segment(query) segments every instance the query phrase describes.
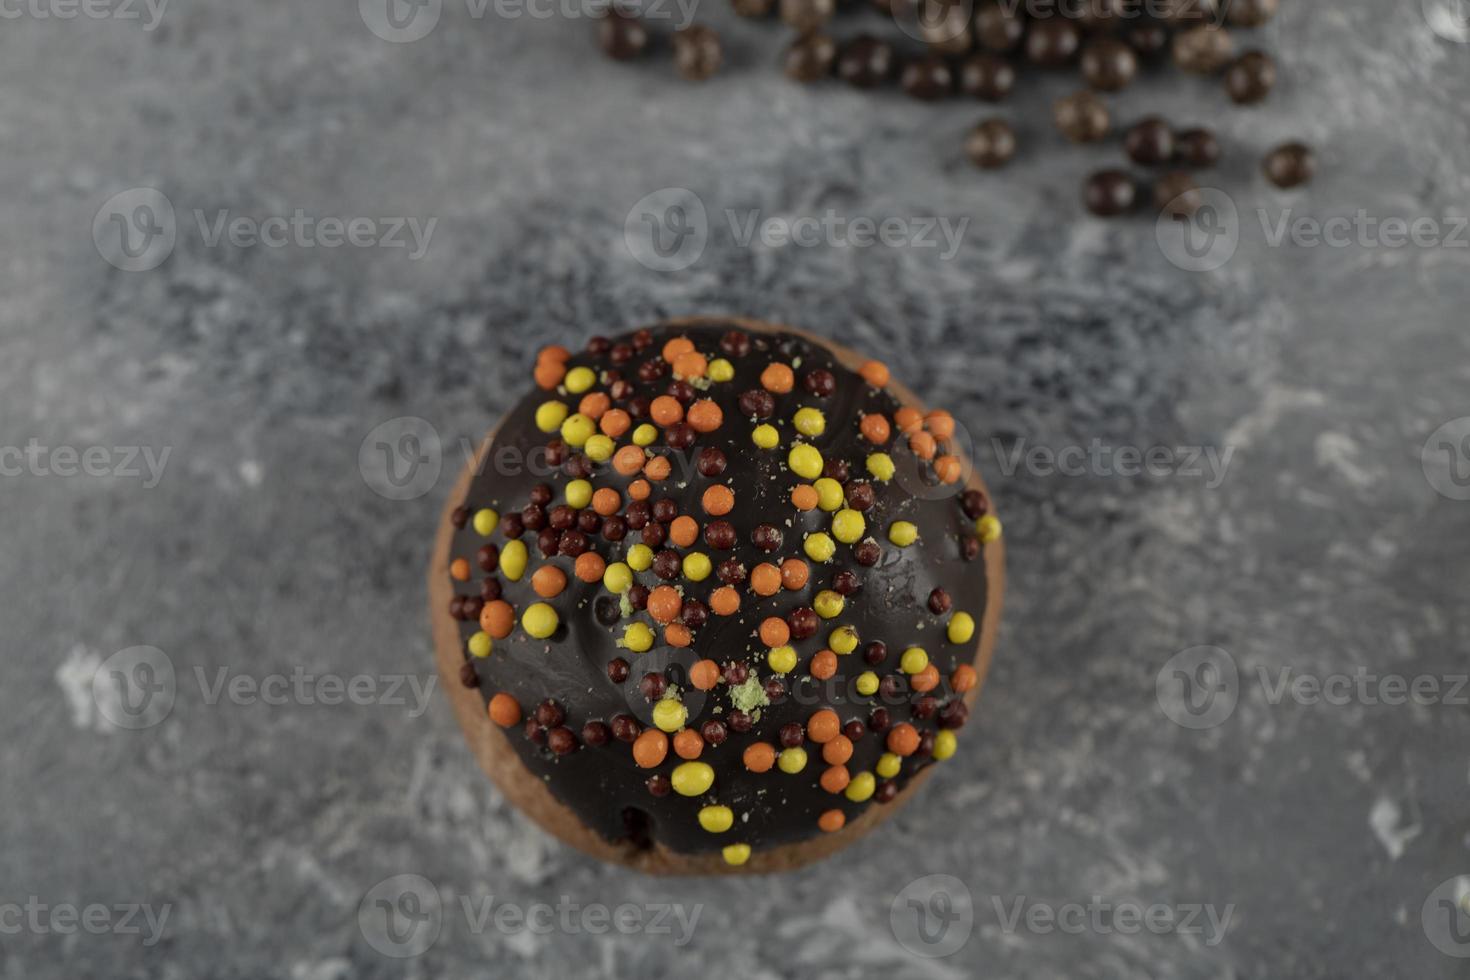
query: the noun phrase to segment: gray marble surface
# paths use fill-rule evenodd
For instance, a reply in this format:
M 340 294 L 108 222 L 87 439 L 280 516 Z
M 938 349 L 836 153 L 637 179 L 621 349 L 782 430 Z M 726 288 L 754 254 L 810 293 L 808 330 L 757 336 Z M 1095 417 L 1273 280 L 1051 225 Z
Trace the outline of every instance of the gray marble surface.
M 729 68 L 704 87 L 677 83 L 665 57 L 635 68 L 599 59 L 583 22 L 480 16 L 449 0 L 433 33 L 411 44 L 380 41 L 354 4 L 193 1 L 135 21 L 7 15 L 0 36 L 6 183 L 0 276 L 0 396 L 4 681 L 0 686 L 0 977 L 660 977 L 711 969 L 732 977 L 1296 978 L 1465 976 L 1470 916 L 1446 911 L 1470 865 L 1470 714 L 1453 678 L 1466 672 L 1464 428 L 1431 433 L 1470 412 L 1470 251 L 1460 247 L 1273 240 L 1282 218 L 1430 218 L 1452 238 L 1470 192 L 1470 45 L 1437 36 L 1416 3 L 1290 1 L 1264 41 L 1283 52 L 1283 82 L 1265 107 L 1236 111 L 1206 82 L 1155 77 L 1112 100 L 1120 120 L 1152 111 L 1220 128 L 1229 158 L 1212 178 L 1236 206 L 1238 250 L 1216 270 L 1194 272 L 1147 218 L 1104 225 L 1079 214 L 1076 185 L 1118 148 L 1062 149 L 1038 113 L 1069 81 L 1029 77 L 1012 105 L 1024 150 L 1007 172 L 977 174 L 958 150 L 980 109 L 788 85 L 771 66 L 776 29 L 735 23 L 721 4 L 699 14 L 728 31 Z M 422 577 L 430 537 L 465 442 L 475 440 L 526 384 L 530 347 L 687 313 L 741 313 L 793 322 L 887 356 L 898 375 L 967 422 L 1006 521 L 1013 579 L 999 660 L 960 749 L 916 804 L 836 860 L 775 880 L 643 880 L 572 854 L 518 817 L 479 775 L 431 678 Z M 742 246 L 725 211 L 790 219 L 831 211 L 847 217 L 970 219 L 954 256 L 921 247 Z M 258 219 L 300 211 L 309 217 L 437 219 L 427 250 L 210 244 L 217 214 Z M 697 193 L 710 219 L 707 247 L 686 271 L 664 274 L 635 262 L 624 221 L 641 197 L 670 186 Z M 358 451 L 375 427 L 403 416 L 433 425 L 442 472 L 389 499 Z M 173 252 L 151 272 L 114 268 L 93 239 L 121 242 L 111 216 L 144 219 L 136 187 L 160 190 L 175 212 Z M 1320 147 L 1321 178 L 1305 193 L 1266 187 L 1254 163 L 1274 141 L 1301 136 Z M 1231 454 L 1220 471 L 1127 474 L 1127 450 L 1160 446 Z M 933 874 L 950 875 L 953 953 L 915 941 L 909 898 L 936 903 Z M 596 908 L 627 904 L 685 916 L 598 935 Z M 533 932 L 505 917 L 540 903 L 577 903 L 570 924 Z M 362 686 L 348 704 L 289 686 L 295 674 Z M 1061 475 L 1045 453 L 1095 444 L 1106 452 Z M 1394 704 L 1395 679 L 1438 685 L 1421 703 Z M 1131 928 L 1130 911 L 1156 905 L 1163 929 Z M 86 452 L 94 475 L 69 476 L 66 446 Z M 414 928 L 385 935 L 381 899 Z

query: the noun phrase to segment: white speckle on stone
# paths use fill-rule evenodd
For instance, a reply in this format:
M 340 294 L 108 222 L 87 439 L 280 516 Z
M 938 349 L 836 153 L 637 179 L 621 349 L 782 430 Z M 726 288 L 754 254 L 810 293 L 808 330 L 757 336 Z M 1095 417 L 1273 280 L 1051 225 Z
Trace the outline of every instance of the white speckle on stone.
M 1358 445 L 1349 435 L 1337 432 L 1323 432 L 1316 437 L 1314 449 L 1317 464 L 1332 470 L 1353 486 L 1360 489 L 1372 486 L 1376 481 L 1376 477 L 1357 462 Z
M 116 731 L 100 713 L 93 693 L 93 679 L 102 662 L 101 654 L 77 644 L 57 668 L 53 675 L 69 706 L 74 727 L 110 734 Z
M 1403 814 L 1398 804 L 1387 797 L 1380 797 L 1375 803 L 1369 815 L 1369 824 L 1375 835 L 1393 860 L 1398 860 L 1403 854 L 1408 843 L 1420 835 L 1422 828 L 1417 821 L 1408 825 L 1402 825 Z
M 263 468 L 257 460 L 251 459 L 242 459 L 239 464 L 238 469 L 241 480 L 249 487 L 254 488 L 259 487 L 263 479 Z

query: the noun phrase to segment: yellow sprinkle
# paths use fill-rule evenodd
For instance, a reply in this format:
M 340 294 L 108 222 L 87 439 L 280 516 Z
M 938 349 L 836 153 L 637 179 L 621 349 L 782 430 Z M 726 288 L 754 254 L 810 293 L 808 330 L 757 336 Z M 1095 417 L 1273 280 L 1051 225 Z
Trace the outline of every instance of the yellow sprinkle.
M 842 505 L 844 498 L 843 489 L 840 483 L 831 478 L 823 477 L 815 482 L 814 486 L 819 495 L 818 503 L 822 510 L 829 512 L 837 511 Z
M 629 549 L 626 560 L 631 569 L 639 572 L 647 570 L 651 565 L 655 554 L 650 547 L 641 543 L 634 545 Z
M 982 544 L 989 544 L 1002 537 L 1002 525 L 998 518 L 991 514 L 985 514 L 976 521 L 976 530 Z
M 806 479 L 813 480 L 821 476 L 824 466 L 822 455 L 815 447 L 808 444 L 796 444 L 790 451 L 788 455 L 788 465 L 793 472 Z
M 596 425 L 590 417 L 577 413 L 569 416 L 563 423 L 560 430 L 562 438 L 570 447 L 581 448 L 596 432 Z
M 493 647 L 493 642 L 490 636 L 482 631 L 478 631 L 470 637 L 467 646 L 468 651 L 473 657 L 482 658 L 489 656 Z
M 524 574 L 528 561 L 528 551 L 524 542 L 518 538 L 507 543 L 501 551 L 499 563 L 500 570 L 510 581 L 519 581 Z
M 836 653 L 843 655 L 852 653 L 858 645 L 859 639 L 856 629 L 850 626 L 838 626 L 829 636 L 828 647 Z
M 900 659 L 900 668 L 902 672 L 912 675 L 922 672 L 929 665 L 929 658 L 926 651 L 918 646 L 905 649 Z
M 936 734 L 933 752 L 933 757 L 938 760 L 945 760 L 953 756 L 957 748 L 957 739 L 955 733 L 948 729 L 942 729 Z
M 670 777 L 675 791 L 688 798 L 701 795 L 710 789 L 714 782 L 715 774 L 711 766 L 702 762 L 684 762 L 673 770 Z
M 655 638 L 652 630 L 646 623 L 636 622 L 627 626 L 624 630 L 622 644 L 625 648 L 639 653 L 646 652 L 652 647 Z
M 893 461 L 887 453 L 873 453 L 866 458 L 866 468 L 870 475 L 882 482 L 887 482 L 892 479 L 896 471 Z
M 746 864 L 751 856 L 751 847 L 747 844 L 734 844 L 723 848 L 722 853 L 724 859 L 729 865 L 738 866 Z
M 553 607 L 545 603 L 534 603 L 526 608 L 522 617 L 522 625 L 528 634 L 537 639 L 546 639 L 553 635 L 559 624 L 559 616 Z
M 950 643 L 961 644 L 968 643 L 974 636 L 976 625 L 972 616 L 964 612 L 957 612 L 952 617 L 947 627 L 947 637 Z
M 628 565 L 622 562 L 613 562 L 606 567 L 603 578 L 603 584 L 609 591 L 615 594 L 621 594 L 629 590 L 633 582 L 632 570 Z
M 876 779 L 872 773 L 864 771 L 853 775 L 844 792 L 848 800 L 857 803 L 864 802 L 871 798 L 876 788 Z
M 476 512 L 473 517 L 473 527 L 476 533 L 482 536 L 488 536 L 495 531 L 499 523 L 499 513 L 493 509 L 485 508 Z
M 845 606 L 845 600 L 843 596 L 833 590 L 823 590 L 814 597 L 813 607 L 820 617 L 827 619 L 835 618 L 842 612 Z
M 699 552 L 694 552 L 684 557 L 682 564 L 682 572 L 685 578 L 695 582 L 701 582 L 708 578 L 713 568 L 711 560 L 706 554 Z
M 655 705 L 652 712 L 652 717 L 655 725 L 661 730 L 667 733 L 678 732 L 685 724 L 688 713 L 686 707 L 678 700 L 674 698 L 666 698 Z
M 589 458 L 596 462 L 604 462 L 611 458 L 616 448 L 615 441 L 606 435 L 600 433 L 588 439 L 585 445 L 584 451 Z
M 766 424 L 760 424 L 752 431 L 752 438 L 757 447 L 764 449 L 771 449 L 779 445 L 779 434 L 773 425 Z
M 849 509 L 840 510 L 834 517 L 832 524 L 833 535 L 842 543 L 851 544 L 858 542 L 866 532 L 866 522 L 862 513 Z
M 894 753 L 885 753 L 880 758 L 875 767 L 877 775 L 886 779 L 891 779 L 898 775 L 901 769 L 902 757 Z
M 711 380 L 717 382 L 727 382 L 733 379 L 735 372 L 733 364 L 728 359 L 721 358 L 711 361 L 708 367 L 708 375 Z
M 726 806 L 715 805 L 702 808 L 698 815 L 698 820 L 701 827 L 709 833 L 722 833 L 727 831 L 733 826 L 734 818 L 733 810 Z
M 814 407 L 803 407 L 796 412 L 793 419 L 793 423 L 798 432 L 810 437 L 817 437 L 824 433 L 826 426 L 825 416 L 820 410 Z
M 579 394 L 588 391 L 597 381 L 597 375 L 592 369 L 584 366 L 571 369 L 567 374 L 564 380 L 565 386 L 570 393 Z
M 537 409 L 535 415 L 535 423 L 542 432 L 549 433 L 557 432 L 569 413 L 568 405 L 558 401 L 548 401 L 541 404 Z
M 791 645 L 783 645 L 771 649 L 768 654 L 768 664 L 772 670 L 779 674 L 786 674 L 793 670 L 797 663 L 797 653 Z
M 569 506 L 578 509 L 586 508 L 590 503 L 593 492 L 592 484 L 584 479 L 577 479 L 568 483 L 565 490 L 566 500 Z
M 816 562 L 823 563 L 830 561 L 835 553 L 836 546 L 831 537 L 824 532 L 816 532 L 807 536 L 804 542 L 804 550 L 808 557 Z
M 855 685 L 858 693 L 864 696 L 870 696 L 874 694 L 878 691 L 880 684 L 880 680 L 877 674 L 872 671 L 865 671 L 856 678 Z
M 889 528 L 888 537 L 892 543 L 901 547 L 911 546 L 918 538 L 918 529 L 912 522 L 904 521 L 895 521 Z
M 807 764 L 808 758 L 806 751 L 800 747 L 783 749 L 779 755 L 777 763 L 782 772 L 789 774 L 797 774 L 804 770 Z
M 635 445 L 642 447 L 646 447 L 655 442 L 658 437 L 658 429 L 653 425 L 649 423 L 643 423 L 636 427 L 633 433 L 632 438 Z

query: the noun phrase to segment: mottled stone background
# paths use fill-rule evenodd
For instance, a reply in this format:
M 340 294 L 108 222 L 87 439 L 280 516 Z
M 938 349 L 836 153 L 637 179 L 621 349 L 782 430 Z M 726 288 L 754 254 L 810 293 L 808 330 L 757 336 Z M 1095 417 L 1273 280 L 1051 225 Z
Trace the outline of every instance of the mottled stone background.
M 790 86 L 773 67 L 778 29 L 735 21 L 715 0 L 699 16 L 727 30 L 729 69 L 704 87 L 677 83 L 665 54 L 639 67 L 597 57 L 585 22 L 469 16 L 463 0 L 447 0 L 437 29 L 413 44 L 380 41 L 351 2 L 176 0 L 159 22 L 43 19 L 12 5 L 0 27 L 5 188 L 0 295 L 0 445 L 168 449 L 163 479 L 43 475 L 32 466 L 0 479 L 4 665 L 1 701 L 0 971 L 4 977 L 661 977 L 711 970 L 730 977 L 1300 978 L 1465 976 L 1448 915 L 1426 898 L 1470 868 L 1470 711 L 1465 704 L 1275 703 L 1261 675 L 1450 677 L 1467 671 L 1466 560 L 1470 504 L 1453 499 L 1469 460 L 1426 440 L 1440 424 L 1470 414 L 1470 249 L 1272 246 L 1257 215 L 1429 217 L 1464 214 L 1470 185 L 1470 46 L 1435 35 L 1418 2 L 1288 0 L 1264 41 L 1282 53 L 1283 82 L 1264 108 L 1234 111 L 1214 84 L 1164 74 L 1112 100 L 1120 120 L 1154 111 L 1221 129 L 1229 159 L 1212 177 L 1238 207 L 1239 252 L 1218 271 L 1184 272 L 1166 258 L 1148 218 L 1104 224 L 1081 215 L 1076 186 L 1118 148 L 1063 149 L 1040 113 L 1071 81 L 1027 75 L 1013 105 L 1024 150 L 1005 173 L 976 173 L 959 150 L 981 107 Z M 640 879 L 572 854 L 518 817 L 479 775 L 444 704 L 266 704 L 210 693 L 218 678 L 430 676 L 422 567 L 463 441 L 477 438 L 526 384 L 532 347 L 687 313 L 740 313 L 793 322 L 887 356 L 898 375 L 969 423 L 1008 529 L 1012 590 L 996 669 L 960 749 L 917 804 L 836 860 L 774 881 Z M 725 209 L 796 218 L 833 209 L 844 216 L 970 218 L 957 256 L 920 248 L 742 247 L 730 236 Z M 193 214 L 437 218 L 429 249 L 209 247 Z M 478 929 L 460 904 L 559 902 L 676 904 L 699 919 L 687 946 L 670 936 Z M 1057 474 L 1005 462 L 1010 449 L 1092 444 L 1203 447 L 1235 453 L 1223 478 Z M 634 262 L 623 223 L 639 198 L 670 185 L 698 193 L 712 221 L 708 248 L 689 270 L 665 275 Z M 1093 903 L 1234 906 L 1226 935 L 1007 928 L 1011 909 Z M 177 245 L 154 271 L 124 272 L 103 261 L 91 230 L 109 197 L 133 187 L 158 188 L 176 210 Z M 421 417 L 441 436 L 443 476 L 421 497 L 385 500 L 359 471 L 359 446 L 379 423 Z M 974 933 L 951 957 L 919 958 L 895 939 L 889 910 L 912 880 L 951 874 L 969 891 Z M 417 958 L 385 957 L 363 931 L 379 881 L 421 874 L 439 894 L 438 939 Z M 103 661 L 133 646 L 156 647 L 176 672 L 168 717 L 142 730 L 120 730 Z M 1238 670 L 1238 704 L 1213 728 L 1181 727 L 1170 657 L 1203 644 L 1227 650 Z M 169 913 L 160 937 L 15 926 L 31 898 L 48 906 L 141 903 Z M 1255 172 L 1263 149 L 1294 136 L 1319 146 L 1322 176 L 1304 193 L 1275 192 Z

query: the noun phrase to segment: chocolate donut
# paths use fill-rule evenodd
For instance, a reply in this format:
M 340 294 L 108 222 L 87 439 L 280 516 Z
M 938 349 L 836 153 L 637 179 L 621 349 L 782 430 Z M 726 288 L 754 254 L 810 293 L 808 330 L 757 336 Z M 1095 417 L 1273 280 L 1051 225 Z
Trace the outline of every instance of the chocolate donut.
M 1000 525 L 948 412 L 925 412 L 881 364 L 803 333 L 745 320 L 674 321 L 611 339 L 594 337 L 579 354 L 554 345 L 540 351 L 533 374 L 536 386 L 505 418 L 455 488 L 430 562 L 430 610 L 440 671 L 476 756 L 504 793 L 546 829 L 593 855 L 655 873 L 766 872 L 795 867 L 839 850 L 890 814 L 955 746 L 989 664 L 1004 586 Z

